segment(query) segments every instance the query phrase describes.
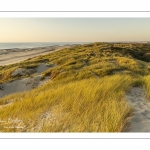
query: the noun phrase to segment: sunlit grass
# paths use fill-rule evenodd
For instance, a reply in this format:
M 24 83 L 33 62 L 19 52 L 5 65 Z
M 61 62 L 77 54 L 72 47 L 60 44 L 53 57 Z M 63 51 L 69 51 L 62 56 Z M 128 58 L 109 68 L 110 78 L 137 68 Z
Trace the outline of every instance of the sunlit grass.
M 143 83 L 145 90 L 146 88 L 147 94 L 148 99 L 150 99 L 150 75 L 146 76 L 143 78 Z
M 40 118 L 42 113 L 50 111 L 55 117 L 52 121 L 54 123 L 49 123 L 48 120 L 44 122 L 44 126 L 42 127 L 40 131 L 49 132 L 119 132 L 123 129 L 125 121 L 126 116 L 130 113 L 130 109 L 126 103 L 124 98 L 124 94 L 131 85 L 132 81 L 130 76 L 125 76 L 115 75 L 111 77 L 106 77 L 99 79 L 90 79 L 79 81 L 72 82 L 64 84 L 59 84 L 58 82 L 51 84 L 49 84 L 26 93 L 13 95 L 3 98 L 1 101 L 5 102 L 14 98 L 14 102 L 10 105 L 4 108 L 0 109 L 0 118 L 4 120 L 10 117 L 13 118 L 18 118 L 24 121 L 24 123 L 29 131 L 35 125 L 38 120 L 40 125 Z

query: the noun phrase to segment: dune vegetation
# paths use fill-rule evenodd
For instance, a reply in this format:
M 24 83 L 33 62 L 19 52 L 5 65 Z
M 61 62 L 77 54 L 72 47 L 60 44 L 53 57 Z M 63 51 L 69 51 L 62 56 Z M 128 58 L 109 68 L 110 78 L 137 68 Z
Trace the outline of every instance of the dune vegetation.
M 148 57 L 150 53 L 150 44 L 130 43 L 91 43 L 93 44 L 78 45 L 71 48 L 67 48 L 50 54 L 36 57 L 12 65 L 4 66 L 0 66 L 0 83 L 10 82 L 19 79 L 31 76 L 30 73 L 22 76 L 11 76 L 12 72 L 18 68 L 23 68 L 28 69 L 37 67 L 41 63 L 46 63 L 50 66 L 54 66 L 43 72 L 41 80 L 48 76 L 50 80 L 48 83 L 42 86 L 27 92 L 20 93 L 16 93 L 0 98 L 0 120 L 5 121 L 0 124 L 0 131 L 5 132 L 120 132 L 124 131 L 127 126 L 127 121 L 129 116 L 132 115 L 132 108 L 126 103 L 125 94 L 132 86 L 142 86 L 147 90 L 147 94 L 150 95 L 150 57 Z M 10 125 L 15 127 L 13 128 L 9 128 Z M 23 126 L 23 128 L 19 128 L 19 126 Z

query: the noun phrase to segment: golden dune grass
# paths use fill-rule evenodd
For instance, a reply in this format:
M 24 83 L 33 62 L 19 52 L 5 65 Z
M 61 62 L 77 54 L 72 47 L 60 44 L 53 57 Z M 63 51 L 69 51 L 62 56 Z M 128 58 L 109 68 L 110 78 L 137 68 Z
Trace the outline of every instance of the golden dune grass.
M 11 99 L 15 100 L 11 105 L 0 109 L 0 118 L 4 120 L 10 117 L 15 119 L 16 117 L 24 121 L 24 123 L 26 126 L 26 130 L 30 131 L 30 129 L 40 123 L 41 119 L 41 115 L 45 112 L 51 112 L 52 116 L 54 116 L 51 121 L 45 120 L 44 125 L 40 127 L 39 131 L 48 132 L 120 132 L 124 127 L 125 120 L 126 116 L 130 113 L 130 109 L 126 103 L 124 98 L 124 94 L 131 84 L 131 76 L 125 76 L 115 75 L 111 77 L 106 77 L 99 79 L 90 79 L 79 81 L 72 82 L 64 84 L 55 83 L 46 85 L 40 88 L 21 94 L 17 94 L 11 95 L 2 99 L 1 102 L 5 103 Z M 5 131 L 6 130 L 1 127 L 1 130 Z

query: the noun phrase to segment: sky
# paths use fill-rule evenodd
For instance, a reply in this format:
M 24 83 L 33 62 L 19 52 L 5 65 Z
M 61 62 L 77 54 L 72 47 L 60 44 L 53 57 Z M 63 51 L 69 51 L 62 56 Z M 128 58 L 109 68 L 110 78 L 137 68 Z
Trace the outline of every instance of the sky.
M 150 18 L 0 18 L 0 43 L 9 42 L 106 42 L 127 41 L 150 41 Z

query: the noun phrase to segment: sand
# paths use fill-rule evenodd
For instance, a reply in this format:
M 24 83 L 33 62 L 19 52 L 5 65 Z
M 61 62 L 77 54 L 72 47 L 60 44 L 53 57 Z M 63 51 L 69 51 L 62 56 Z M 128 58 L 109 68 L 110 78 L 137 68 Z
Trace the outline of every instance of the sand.
M 126 98 L 130 106 L 131 105 L 133 108 L 133 114 L 129 120 L 130 120 L 129 122 L 129 126 L 126 131 L 129 132 L 150 132 L 150 103 L 146 98 L 146 94 L 144 90 L 145 89 L 143 89 L 139 87 L 132 87 L 134 88 L 130 88 L 132 89 L 127 93 Z
M 42 47 L 36 48 L 20 49 L 12 49 L 0 50 L 0 66 L 1 66 L 17 63 L 24 60 L 35 57 L 36 56 L 43 55 L 57 51 L 58 51 L 64 48 L 69 48 L 74 45 L 67 45 L 65 46 L 56 46 Z
M 18 80 L 13 81 L 11 82 L 7 82 L 2 85 L 3 86 L 3 90 L 0 90 L 0 98 L 10 94 L 15 93 L 21 92 L 28 91 L 39 86 L 44 84 L 49 79 L 47 79 L 40 81 L 41 77 L 40 75 L 36 76 L 30 78 L 26 78 Z
M 11 82 L 6 82 L 2 84 L 0 84 L 0 98 L 1 98 L 7 95 L 14 93 L 22 92 L 32 90 L 32 89 L 40 86 L 43 85 L 49 81 L 49 77 L 44 78 L 46 79 L 41 80 L 42 76 L 42 72 L 43 72 L 49 69 L 50 68 L 54 67 L 56 65 L 53 65 L 49 66 L 49 64 L 45 64 L 43 63 L 41 64 L 35 68 L 33 69 L 27 69 L 19 68 L 14 71 L 11 75 L 13 76 L 20 75 L 22 76 L 26 74 L 26 73 L 30 73 L 31 77 L 19 79 Z

